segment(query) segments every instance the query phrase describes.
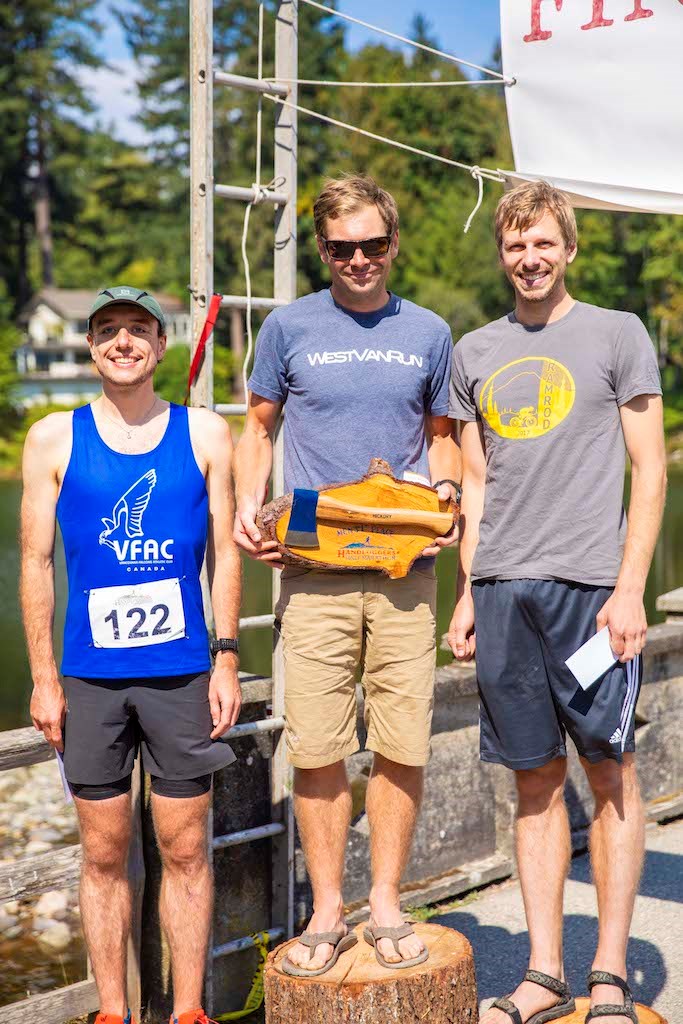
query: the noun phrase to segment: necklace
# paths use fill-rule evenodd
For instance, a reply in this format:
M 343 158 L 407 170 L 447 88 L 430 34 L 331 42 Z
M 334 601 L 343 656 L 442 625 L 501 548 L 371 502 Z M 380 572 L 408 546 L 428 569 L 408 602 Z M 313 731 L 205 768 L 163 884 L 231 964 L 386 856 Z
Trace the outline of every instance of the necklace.
M 152 404 L 145 414 L 143 416 L 140 422 L 124 426 L 123 424 L 114 420 L 101 408 L 102 415 L 111 423 L 117 427 L 125 433 L 128 440 L 130 440 L 133 436 L 132 431 L 136 428 L 144 425 L 148 417 L 156 405 L 157 401 L 156 395 Z

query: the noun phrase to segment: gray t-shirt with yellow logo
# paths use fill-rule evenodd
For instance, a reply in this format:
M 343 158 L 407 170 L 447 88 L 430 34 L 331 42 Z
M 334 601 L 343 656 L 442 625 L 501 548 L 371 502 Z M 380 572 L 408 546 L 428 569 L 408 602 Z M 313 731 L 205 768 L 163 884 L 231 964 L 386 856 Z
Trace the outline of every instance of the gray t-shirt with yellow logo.
M 510 314 L 462 337 L 453 350 L 449 413 L 453 419 L 482 422 L 487 462 L 484 510 L 472 570 L 472 579 L 560 579 L 605 586 L 615 585 L 621 563 L 626 527 L 623 499 L 625 447 L 618 408 L 640 394 L 662 394 L 654 346 L 637 316 L 577 302 L 562 319 L 541 327 L 525 327 Z

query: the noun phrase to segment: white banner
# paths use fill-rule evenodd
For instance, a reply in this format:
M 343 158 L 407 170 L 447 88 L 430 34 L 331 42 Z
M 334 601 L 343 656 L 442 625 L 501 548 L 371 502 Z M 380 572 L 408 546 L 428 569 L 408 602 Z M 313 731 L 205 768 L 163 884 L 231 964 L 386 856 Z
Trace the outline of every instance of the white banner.
M 516 172 L 509 175 L 511 185 L 522 179 L 546 178 L 572 195 L 576 206 L 683 214 L 683 0 L 501 0 L 503 70 L 516 84 L 505 87 Z

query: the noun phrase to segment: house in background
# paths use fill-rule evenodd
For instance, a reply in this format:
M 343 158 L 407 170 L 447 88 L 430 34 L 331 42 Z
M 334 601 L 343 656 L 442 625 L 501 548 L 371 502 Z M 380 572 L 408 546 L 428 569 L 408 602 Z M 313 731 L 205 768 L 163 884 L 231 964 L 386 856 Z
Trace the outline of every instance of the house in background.
M 18 392 L 19 403 L 25 407 L 38 404 L 78 405 L 96 398 L 100 390 L 99 379 L 90 355 L 86 339 L 88 314 L 94 299 L 94 291 L 45 287 L 38 292 L 22 311 L 20 318 L 24 339 L 16 353 L 17 367 L 20 377 Z M 167 318 L 168 345 L 190 343 L 190 315 L 188 307 L 176 297 L 154 292 Z

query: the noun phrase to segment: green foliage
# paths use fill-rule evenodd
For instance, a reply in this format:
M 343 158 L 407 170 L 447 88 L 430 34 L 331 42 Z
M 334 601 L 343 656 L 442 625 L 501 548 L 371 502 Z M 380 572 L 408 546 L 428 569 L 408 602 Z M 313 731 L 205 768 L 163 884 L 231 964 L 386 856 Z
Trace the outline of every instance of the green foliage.
M 189 348 L 180 344 L 168 348 L 164 358 L 155 373 L 155 389 L 164 399 L 182 404 L 185 399 L 190 363 Z M 214 340 L 214 402 L 219 403 L 228 403 L 232 401 L 232 392 L 234 385 L 235 366 L 230 350 Z
M 29 255 L 38 185 L 38 172 L 42 170 L 47 176 L 47 186 L 55 196 L 59 191 L 59 182 L 50 175 L 52 160 L 67 149 L 78 116 L 92 109 L 79 77 L 81 70 L 101 65 L 93 44 L 98 27 L 94 14 L 97 0 L 24 0 L 19 4 L 0 1 L 0 133 L 3 143 L 0 153 L 0 183 L 4 200 L 0 214 L 3 244 L 0 254 L 0 278 L 6 282 L 16 310 L 27 300 L 32 283 L 29 279 Z
M 7 298 L 4 286 L 0 281 L 0 431 L 5 432 L 16 423 L 17 415 L 14 402 L 17 376 L 14 353 L 21 341 L 20 334 L 11 318 L 11 303 Z
M 92 132 L 85 137 L 86 147 L 76 160 L 73 149 L 61 158 L 62 190 L 74 215 L 68 220 L 54 225 L 56 283 L 61 287 L 97 289 L 118 278 L 143 287 L 183 295 L 188 279 L 189 224 L 177 211 L 178 203 L 184 200 L 185 184 L 143 155 L 100 132 Z
M 683 391 L 667 392 L 666 397 L 664 411 L 664 424 L 666 433 L 670 435 L 683 433 Z

